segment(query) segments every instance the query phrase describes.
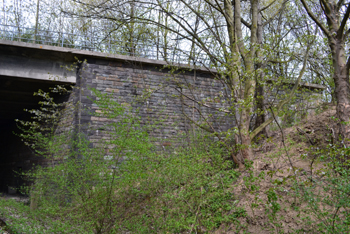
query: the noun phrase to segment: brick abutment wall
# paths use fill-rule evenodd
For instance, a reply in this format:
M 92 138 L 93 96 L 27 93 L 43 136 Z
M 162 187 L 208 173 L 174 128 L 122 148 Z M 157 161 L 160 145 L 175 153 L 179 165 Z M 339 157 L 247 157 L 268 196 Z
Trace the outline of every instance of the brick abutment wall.
M 226 106 L 221 101 L 220 94 L 224 89 L 223 85 L 218 81 L 209 73 L 194 71 L 177 71 L 173 72 L 169 69 L 156 67 L 151 65 L 120 63 L 115 63 L 103 64 L 103 60 L 95 63 L 84 63 L 80 76 L 82 83 L 82 88 L 79 92 L 82 106 L 81 119 L 81 124 L 89 124 L 81 127 L 86 128 L 89 139 L 96 142 L 105 136 L 103 129 L 105 119 L 91 115 L 91 111 L 96 111 L 98 108 L 89 97 L 93 97 L 90 89 L 93 88 L 103 93 L 107 93 L 114 99 L 121 103 L 131 106 L 138 110 L 138 114 L 144 124 L 155 124 L 154 130 L 150 132 L 151 136 L 157 139 L 155 143 L 159 145 L 172 139 L 183 133 L 190 133 L 193 129 L 193 124 L 185 115 L 197 121 L 205 123 L 204 119 L 208 120 L 217 131 L 225 131 L 233 126 L 234 121 L 220 112 L 214 109 L 204 108 L 188 98 L 181 97 L 180 91 L 189 97 L 199 100 L 216 100 L 215 102 L 211 102 L 211 106 L 217 109 Z

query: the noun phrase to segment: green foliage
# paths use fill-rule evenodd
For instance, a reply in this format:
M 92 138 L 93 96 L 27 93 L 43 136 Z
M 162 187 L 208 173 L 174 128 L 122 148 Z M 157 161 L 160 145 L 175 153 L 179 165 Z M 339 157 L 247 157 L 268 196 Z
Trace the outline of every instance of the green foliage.
M 144 205 L 148 215 L 141 218 L 139 215 L 128 212 L 124 221 L 129 230 L 138 231 L 141 220 L 145 229 L 144 233 L 157 233 L 167 231 L 174 233 L 190 230 L 196 230 L 200 229 L 211 230 L 225 223 L 234 221 L 238 215 L 242 213 L 228 214 L 235 208 L 233 204 L 234 197 L 228 186 L 238 177 L 236 173 L 228 169 L 232 168 L 231 162 L 226 162 L 222 159 L 221 150 L 210 144 L 208 140 L 201 139 L 196 147 L 191 146 L 187 148 L 178 147 L 175 153 L 166 155 L 162 154 L 155 154 L 153 159 L 149 158 L 149 172 L 142 180 L 138 179 L 139 186 L 136 194 L 130 193 L 135 191 L 129 190 L 125 199 L 130 198 L 134 201 L 141 203 L 142 199 L 146 199 L 148 203 Z
M 330 145 L 326 148 L 314 153 L 321 156 L 318 158 L 324 162 L 326 167 L 322 169 L 316 170 L 315 174 L 309 181 L 305 181 L 301 184 L 299 184 L 296 190 L 308 205 L 306 212 L 316 217 L 316 220 L 309 220 L 308 222 L 316 225 L 318 233 L 349 233 L 350 229 L 350 182 L 350 174 L 349 170 L 350 156 L 350 149 L 339 145 Z
M 278 197 L 275 191 L 275 189 L 271 188 L 266 192 L 266 193 L 268 200 L 268 207 L 271 213 L 271 218 L 274 218 L 277 212 L 281 209 L 280 204 L 276 201 L 278 201 Z
M 70 90 L 63 86 L 57 86 L 49 92 L 45 92 L 40 90 L 33 95 L 43 98 L 39 103 L 41 108 L 32 110 L 25 110 L 32 114 L 31 121 L 25 121 L 16 119 L 17 125 L 21 132 L 20 134 L 17 134 L 27 146 L 31 147 L 35 152 L 38 155 L 54 160 L 65 154 L 67 147 L 62 147 L 66 141 L 66 136 L 68 135 L 61 134 L 63 129 L 67 127 L 63 121 L 59 126 L 59 122 L 64 116 L 65 112 L 61 110 L 65 108 L 65 103 L 55 103 L 53 95 L 55 96 L 60 95 L 69 95 Z M 65 129 L 69 131 L 71 129 Z M 66 108 L 71 108 L 67 106 Z
M 0 208 L 0 212 L 7 216 L 9 211 L 20 214 L 20 219 L 10 219 L 9 226 L 20 232 L 26 231 L 45 233 L 119 233 L 124 230 L 140 233 L 151 233 L 206 232 L 217 228 L 224 224 L 235 223 L 239 224 L 239 218 L 247 216 L 245 209 L 236 206 L 238 201 L 233 194 L 232 185 L 240 174 L 234 170 L 232 161 L 226 159 L 226 150 L 211 138 L 214 137 L 197 133 L 193 136 L 184 136 L 189 143 L 186 147 L 178 145 L 174 150 L 165 150 L 155 147 L 148 133 L 152 126 L 143 126 L 136 110 L 128 105 L 124 105 L 104 94 L 92 89 L 94 95 L 92 99 L 97 107 L 94 113 L 95 117 L 104 119 L 104 125 L 97 128 L 103 137 L 98 141 L 91 141 L 85 132 L 78 132 L 78 128 L 71 128 L 67 117 L 76 107 L 63 104 L 55 104 L 51 96 L 41 91 L 37 93 L 44 98 L 42 109 L 30 112 L 34 114 L 32 121 L 19 121 L 19 126 L 22 131 L 20 135 L 25 142 L 34 149 L 37 154 L 49 160 L 49 165 L 35 168 L 23 175 L 33 181 L 33 185 L 25 189 L 30 194 L 32 211 L 27 205 L 1 201 L 5 204 Z M 97 131 L 92 127 L 87 131 Z

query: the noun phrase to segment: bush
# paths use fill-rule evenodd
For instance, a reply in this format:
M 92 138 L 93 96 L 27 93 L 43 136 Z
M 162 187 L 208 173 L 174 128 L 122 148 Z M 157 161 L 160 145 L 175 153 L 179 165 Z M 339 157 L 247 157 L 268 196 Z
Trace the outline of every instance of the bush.
M 350 173 L 349 169 L 350 161 L 350 148 L 338 145 L 330 145 L 324 149 L 312 153 L 320 155 L 319 159 L 325 164 L 323 168 L 318 170 L 306 181 L 297 185 L 296 190 L 301 198 L 309 205 L 305 211 L 305 212 L 312 215 L 314 218 L 307 221 L 315 225 L 317 229 L 317 233 L 349 233 L 350 229 Z
M 125 230 L 140 233 L 176 233 L 188 231 L 202 232 L 212 230 L 226 223 L 238 222 L 238 218 L 246 216 L 245 209 L 237 208 L 231 185 L 239 175 L 233 168 L 232 161 L 225 159 L 225 150 L 212 140 L 211 136 L 197 133 L 196 137 L 185 136 L 190 139 L 188 146 L 179 146 L 172 150 L 163 151 L 153 145 L 148 133 L 153 126 L 142 126 L 136 110 L 118 103 L 109 96 L 93 90 L 95 103 L 98 109 L 94 114 L 99 117 L 108 119 L 105 126 L 98 128 L 109 136 L 95 143 L 93 147 L 86 135 L 74 133 L 74 129 L 65 128 L 60 125 L 65 109 L 55 104 L 48 94 L 42 95 L 47 105 L 44 110 L 36 112 L 33 121 L 21 122 L 22 139 L 35 149 L 38 154 L 51 160 L 52 165 L 44 167 L 38 167 L 24 174 L 28 178 L 32 178 L 33 185 L 26 188 L 37 209 L 30 214 L 28 207 L 21 207 L 28 230 L 34 230 L 34 225 L 41 232 L 55 232 L 70 233 L 74 232 L 89 233 L 121 233 Z M 10 225 L 21 232 L 16 220 L 11 220 Z M 1 213 L 7 209 L 0 208 Z

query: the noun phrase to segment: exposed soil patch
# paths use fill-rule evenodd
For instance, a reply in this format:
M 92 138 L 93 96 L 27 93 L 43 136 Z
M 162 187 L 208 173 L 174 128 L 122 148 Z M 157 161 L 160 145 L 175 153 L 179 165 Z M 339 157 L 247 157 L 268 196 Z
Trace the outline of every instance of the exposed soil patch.
M 299 124 L 289 129 L 286 129 L 286 133 L 289 134 L 292 139 L 298 142 L 306 142 L 309 146 L 313 145 L 317 147 L 323 148 L 331 143 L 335 140 L 336 128 L 335 116 L 336 114 L 335 106 L 331 106 L 328 110 L 318 115 L 310 117 L 303 121 Z
M 307 214 L 300 212 L 308 206 L 294 195 L 294 186 L 299 183 L 304 183 L 320 177 L 316 172 L 321 170 L 325 166 L 319 162 L 317 164 L 312 156 L 312 147 L 324 147 L 330 144 L 333 130 L 335 126 L 333 118 L 335 115 L 335 108 L 331 108 L 326 111 L 316 116 L 311 116 L 305 120 L 294 126 L 283 130 L 283 134 L 279 131 L 274 131 L 269 139 L 265 139 L 254 151 L 255 155 L 252 172 L 246 172 L 240 177 L 240 181 L 234 186 L 234 192 L 239 199 L 237 205 L 244 207 L 247 211 L 247 217 L 239 219 L 243 230 L 238 231 L 236 226 L 226 227 L 219 230 L 215 233 L 240 233 L 244 230 L 250 233 L 317 233 L 316 229 L 311 225 L 306 225 L 305 219 Z M 274 201 L 270 194 L 276 194 L 278 199 Z M 315 220 L 315 217 L 309 216 L 310 220 Z M 279 206 L 274 207 L 277 203 Z M 254 190 L 254 186 L 258 187 Z M 259 176 L 263 174 L 266 176 Z

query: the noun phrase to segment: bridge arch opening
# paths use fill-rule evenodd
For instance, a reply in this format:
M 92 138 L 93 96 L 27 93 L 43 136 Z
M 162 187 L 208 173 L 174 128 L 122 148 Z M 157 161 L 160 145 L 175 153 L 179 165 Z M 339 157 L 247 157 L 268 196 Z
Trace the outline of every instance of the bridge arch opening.
M 38 103 L 42 98 L 32 95 L 40 89 L 44 91 L 48 91 L 58 83 L 51 81 L 4 76 L 0 76 L 0 160 L 0 192 L 12 194 L 21 193 L 18 189 L 27 182 L 18 173 L 30 169 L 36 164 L 39 164 L 42 159 L 36 156 L 31 148 L 25 145 L 16 133 L 20 133 L 15 120 L 17 119 L 24 120 L 31 120 L 31 115 L 23 109 L 37 109 L 41 106 Z

